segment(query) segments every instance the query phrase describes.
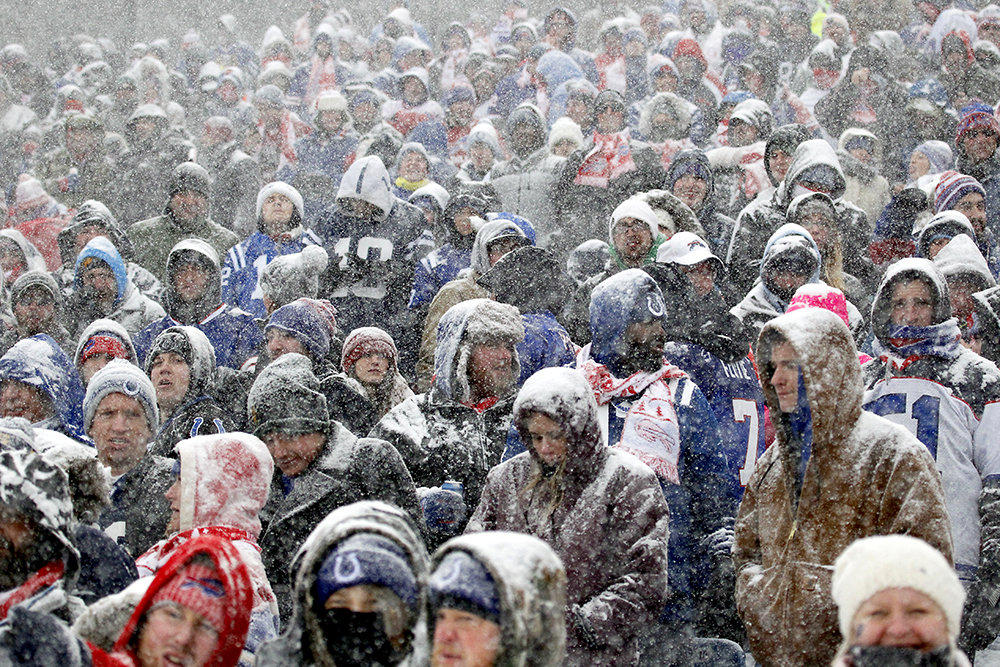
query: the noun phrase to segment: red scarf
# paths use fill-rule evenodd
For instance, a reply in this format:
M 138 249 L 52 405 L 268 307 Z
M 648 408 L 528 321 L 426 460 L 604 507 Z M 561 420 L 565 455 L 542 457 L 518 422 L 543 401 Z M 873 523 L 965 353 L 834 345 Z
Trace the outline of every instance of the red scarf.
M 45 565 L 20 586 L 14 589 L 0 593 L 0 620 L 5 620 L 12 607 L 30 598 L 40 591 L 51 586 L 63 578 L 65 567 L 64 561 L 60 560 Z
M 324 92 L 336 92 L 338 89 L 336 73 L 336 61 L 332 54 L 321 60 L 318 55 L 313 55 L 309 78 L 303 101 L 307 109 L 312 109 L 316 99 Z
M 622 131 L 608 135 L 604 135 L 594 131 L 593 139 L 594 145 L 592 149 L 586 156 L 578 171 L 574 183 L 578 184 L 604 188 L 608 186 L 609 181 L 627 172 L 634 171 L 636 167 L 632 158 L 629 142 L 629 129 L 625 127 Z

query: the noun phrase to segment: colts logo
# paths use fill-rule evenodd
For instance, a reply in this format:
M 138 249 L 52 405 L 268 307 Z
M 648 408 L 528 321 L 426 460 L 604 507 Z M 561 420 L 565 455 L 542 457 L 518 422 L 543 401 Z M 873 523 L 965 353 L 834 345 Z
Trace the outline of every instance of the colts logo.
M 661 297 L 654 293 L 647 294 L 647 306 L 651 314 L 655 317 L 662 317 L 665 312 L 665 306 Z
M 338 556 L 335 562 L 334 573 L 335 580 L 339 583 L 349 583 L 358 579 L 363 574 L 361 565 L 356 554 L 350 554 Z
M 451 584 L 458 580 L 461 574 L 461 562 L 456 560 L 451 563 L 450 570 L 442 576 L 435 576 L 436 581 L 435 583 L 437 587 L 442 588 Z

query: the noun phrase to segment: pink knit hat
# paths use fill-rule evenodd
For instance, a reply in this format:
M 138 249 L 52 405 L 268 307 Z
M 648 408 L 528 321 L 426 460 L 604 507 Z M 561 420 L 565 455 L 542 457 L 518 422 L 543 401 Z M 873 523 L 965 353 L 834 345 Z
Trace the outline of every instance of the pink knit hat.
M 834 313 L 850 328 L 849 318 L 847 308 L 847 302 L 845 296 L 841 290 L 822 283 L 810 283 L 802 286 L 796 291 L 787 308 L 786 313 L 796 310 L 810 307 L 821 308 Z

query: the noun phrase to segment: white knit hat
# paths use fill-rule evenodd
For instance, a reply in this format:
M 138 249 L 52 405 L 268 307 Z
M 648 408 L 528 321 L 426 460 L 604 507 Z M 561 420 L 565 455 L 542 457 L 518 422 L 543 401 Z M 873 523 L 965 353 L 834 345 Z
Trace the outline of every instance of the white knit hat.
M 958 635 L 966 593 L 956 573 L 941 553 L 922 540 L 908 535 L 869 536 L 855 541 L 836 559 L 832 579 L 832 597 L 838 606 L 840 630 L 845 639 L 851 638 L 851 624 L 859 608 L 874 595 L 888 588 L 910 588 L 926 595 L 936 602 L 945 614 L 949 635 L 953 639 Z
M 647 203 L 637 198 L 630 198 L 621 203 L 614 210 L 609 220 L 609 228 L 608 226 L 609 240 L 613 241 L 614 229 L 618 222 L 625 218 L 632 218 L 646 223 L 653 238 L 656 239 L 659 234 L 658 221 L 657 215 Z
M 577 148 L 583 147 L 584 140 L 583 134 L 579 125 L 569 117 L 563 116 L 556 120 L 550 131 L 548 142 L 548 146 L 550 150 L 561 141 L 568 140 L 574 142 Z
M 291 201 L 298 212 L 300 219 L 304 219 L 304 207 L 302 195 L 292 186 L 287 183 L 279 181 L 274 181 L 263 186 L 257 195 L 256 206 L 256 217 L 260 219 L 262 212 L 262 207 L 264 202 L 270 194 L 277 193 L 283 195 Z

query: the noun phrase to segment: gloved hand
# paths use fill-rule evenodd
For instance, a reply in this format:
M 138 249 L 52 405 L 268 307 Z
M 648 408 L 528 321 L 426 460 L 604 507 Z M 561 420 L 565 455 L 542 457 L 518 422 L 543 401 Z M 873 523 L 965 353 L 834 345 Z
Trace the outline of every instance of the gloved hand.
M 1000 587 L 986 584 L 978 578 L 968 589 L 962 619 L 962 626 L 957 642 L 958 646 L 969 656 L 974 656 L 976 651 L 986 648 L 996 639 L 1000 630 Z

